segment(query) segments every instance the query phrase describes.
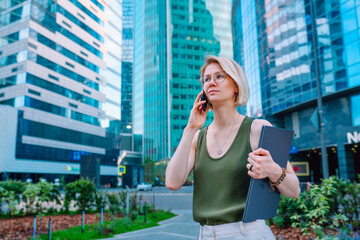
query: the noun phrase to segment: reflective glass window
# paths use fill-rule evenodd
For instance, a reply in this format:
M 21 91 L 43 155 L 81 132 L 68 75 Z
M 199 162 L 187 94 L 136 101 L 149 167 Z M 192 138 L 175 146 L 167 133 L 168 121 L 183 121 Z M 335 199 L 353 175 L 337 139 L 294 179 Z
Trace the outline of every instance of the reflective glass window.
M 351 97 L 351 108 L 352 122 L 353 126 L 360 126 L 360 107 L 359 109 L 360 103 L 360 95 L 356 95 Z

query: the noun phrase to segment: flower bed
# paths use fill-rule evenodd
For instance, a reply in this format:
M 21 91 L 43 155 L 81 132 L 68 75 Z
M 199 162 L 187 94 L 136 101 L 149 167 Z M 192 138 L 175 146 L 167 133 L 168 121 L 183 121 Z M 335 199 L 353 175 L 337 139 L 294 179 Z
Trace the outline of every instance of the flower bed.
M 0 219 L 0 239 L 26 239 L 33 236 L 34 217 L 18 217 L 20 218 L 8 219 Z M 81 225 L 82 221 L 82 214 L 76 214 L 74 215 L 61 215 L 47 216 L 41 217 L 37 219 L 37 226 L 36 230 L 37 234 L 41 234 L 48 233 L 49 217 L 52 221 L 52 231 L 62 230 L 67 229 L 71 227 Z M 85 214 L 85 224 L 92 224 L 100 221 L 99 215 L 94 213 Z M 106 219 L 110 219 L 107 216 Z

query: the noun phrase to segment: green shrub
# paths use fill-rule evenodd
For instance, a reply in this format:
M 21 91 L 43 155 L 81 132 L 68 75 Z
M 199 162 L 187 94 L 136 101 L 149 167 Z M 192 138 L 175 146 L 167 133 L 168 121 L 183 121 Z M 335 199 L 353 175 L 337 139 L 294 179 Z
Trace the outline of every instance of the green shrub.
M 130 195 L 129 204 L 130 204 L 129 209 L 131 211 L 137 211 L 137 191 L 134 192 L 134 193 Z
M 32 215 L 36 214 L 37 210 L 36 208 L 37 208 L 36 204 L 37 196 L 39 196 L 41 191 L 39 185 L 35 184 L 28 184 L 26 187 L 25 192 L 24 190 L 23 194 L 25 205 L 25 214 L 28 215 L 28 214 Z
M 5 181 L 1 181 L 0 183 L 0 187 L 1 187 L 10 192 L 14 192 L 16 201 L 17 200 L 20 201 L 20 197 L 23 192 L 25 191 L 27 184 L 27 183 L 19 181 L 20 180 L 9 180 Z
M 305 235 L 310 233 L 311 231 L 315 233 L 317 237 L 324 237 L 324 229 L 327 228 L 333 229 L 348 228 L 348 223 L 355 230 L 359 225 L 360 193 L 360 184 L 356 183 L 352 183 L 348 180 L 342 180 L 332 175 L 331 177 L 322 181 L 321 185 L 314 185 L 308 190 L 301 193 L 298 199 L 292 199 L 281 196 L 277 216 L 270 220 L 279 227 L 284 227 L 290 225 L 293 227 L 299 227 Z
M 87 177 L 86 179 L 82 178 L 81 179 L 67 184 L 65 186 L 65 199 L 64 204 L 65 212 L 68 212 L 71 201 L 74 200 L 75 202 L 75 207 L 76 207 L 80 210 L 88 210 L 93 205 L 95 198 L 96 191 L 96 187 L 93 181 L 90 181 Z
M 109 212 L 115 215 L 117 215 L 121 210 L 121 206 L 119 201 L 119 197 L 117 193 L 115 192 L 107 192 L 106 195 L 107 201 L 108 199 L 109 207 Z
M 107 198 L 106 196 L 103 192 L 99 191 L 97 191 L 95 195 L 95 203 L 96 211 L 99 212 L 100 212 L 102 207 L 104 210 L 106 206 L 108 201 L 107 202 Z
M 25 203 L 25 214 L 36 215 L 44 213 L 46 209 L 44 203 L 50 204 L 51 203 L 60 204 L 60 194 L 59 187 L 53 184 L 54 183 L 42 182 L 41 181 L 35 184 L 27 184 L 25 189 L 23 193 L 23 199 Z

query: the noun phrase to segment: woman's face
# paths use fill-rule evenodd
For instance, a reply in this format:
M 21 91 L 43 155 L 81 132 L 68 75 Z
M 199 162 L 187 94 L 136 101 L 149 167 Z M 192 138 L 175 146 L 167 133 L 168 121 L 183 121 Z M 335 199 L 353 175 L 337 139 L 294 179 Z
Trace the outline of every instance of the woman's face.
M 221 66 L 217 63 L 210 63 L 206 68 L 203 76 L 208 76 L 207 81 L 208 81 L 208 85 L 204 86 L 203 88 L 209 101 L 213 104 L 229 101 L 235 102 L 235 92 L 237 92 L 237 86 L 233 79 L 228 75 L 226 73 L 226 75 L 225 79 L 221 82 L 221 76 L 215 75 L 216 74 L 220 72 L 224 72 L 224 71 Z M 214 75 L 220 80 L 219 82 L 214 81 Z

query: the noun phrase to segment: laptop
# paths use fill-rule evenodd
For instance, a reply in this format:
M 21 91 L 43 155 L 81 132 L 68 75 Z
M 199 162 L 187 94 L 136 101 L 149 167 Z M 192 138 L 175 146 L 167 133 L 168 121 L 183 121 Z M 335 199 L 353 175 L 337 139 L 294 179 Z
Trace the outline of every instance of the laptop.
M 276 216 L 278 206 L 280 198 L 280 194 L 278 190 L 272 191 L 270 187 L 268 178 L 262 179 L 257 179 L 251 178 L 246 201 L 245 209 L 243 215 L 243 222 L 251 222 L 260 219 L 268 219 Z M 294 133 L 294 131 L 268 126 L 263 126 L 261 133 L 258 147 L 269 151 L 274 161 L 282 168 L 286 168 L 289 157 L 290 150 Z

